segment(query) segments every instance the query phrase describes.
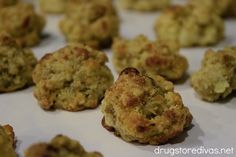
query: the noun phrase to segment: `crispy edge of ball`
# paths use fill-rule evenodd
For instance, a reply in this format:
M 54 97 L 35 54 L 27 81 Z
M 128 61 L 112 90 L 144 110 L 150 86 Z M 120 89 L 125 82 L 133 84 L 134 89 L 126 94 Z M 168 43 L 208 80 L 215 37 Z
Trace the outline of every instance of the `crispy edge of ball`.
M 14 150 L 15 148 L 15 134 L 12 126 L 11 125 L 7 125 L 1 126 L 0 124 L 0 130 L 1 136 L 2 136 L 4 137 L 0 137 L 1 138 L 0 140 L 0 144 L 3 144 L 5 147 L 2 148 L 1 147 L 0 156 L 3 155 L 5 155 L 7 157 L 17 157 L 17 156 Z M 5 139 L 7 141 L 4 141 Z M 1 153 L 5 153 L 3 154 L 1 154 Z M 1 141 L 2 139 L 3 141 Z

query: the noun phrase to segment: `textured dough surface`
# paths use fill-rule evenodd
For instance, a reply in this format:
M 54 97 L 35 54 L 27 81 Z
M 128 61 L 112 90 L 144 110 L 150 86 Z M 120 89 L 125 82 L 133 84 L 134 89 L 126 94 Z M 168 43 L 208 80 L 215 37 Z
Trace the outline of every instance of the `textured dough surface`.
M 25 153 L 25 157 L 102 157 L 102 155 L 100 153 L 96 152 L 86 152 L 82 145 L 77 141 L 75 140 L 73 140 L 66 136 L 60 135 L 58 135 L 52 139 L 49 143 L 41 143 L 35 144 L 31 146 L 27 149 Z
M 157 20 L 155 26 L 155 30 L 157 38 L 161 40 L 174 41 L 179 42 L 182 47 L 201 46 L 214 45 L 221 41 L 224 37 L 224 23 L 220 16 L 215 13 L 207 9 L 203 8 L 199 8 L 188 5 L 184 6 L 173 6 L 164 11 Z
M 121 4 L 124 8 L 135 10 L 142 11 L 153 11 L 163 9 L 170 5 L 171 0 L 120 0 Z
M 181 78 L 185 73 L 188 67 L 188 62 L 186 58 L 178 53 L 179 52 L 178 45 L 170 44 L 170 42 L 165 42 L 159 41 L 155 42 L 149 41 L 145 36 L 141 35 L 131 40 L 123 39 L 119 38 L 115 39 L 112 46 L 113 54 L 113 62 L 116 69 L 119 72 L 128 67 L 133 67 L 138 68 L 140 72 L 145 73 L 149 73 L 158 74 L 170 80 L 177 80 Z
M 27 3 L 19 3 L 16 5 L 0 9 L 0 32 L 6 32 L 16 39 L 17 43 L 22 46 L 33 46 L 39 43 L 42 30 L 43 30 L 45 23 L 45 19 L 41 16 L 35 13 L 34 9 L 32 5 Z
M 90 46 L 97 48 L 102 48 L 110 46 L 111 42 L 112 42 L 112 38 L 118 36 L 119 30 L 119 19 L 116 11 L 111 0 L 92 0 L 94 1 L 88 0 L 87 1 L 81 0 L 75 1 L 68 1 L 67 9 L 65 18 L 60 22 L 60 28 L 68 42 L 84 43 Z
M 23 49 L 19 46 L 18 45 L 14 39 L 8 35 L 4 33 L 1 33 L 0 36 L 0 92 L 9 92 L 17 90 L 27 86 L 32 85 L 32 72 L 37 62 L 37 61 L 32 51 L 28 49 Z
M 120 75 L 118 79 L 106 92 L 104 100 L 102 102 L 102 112 L 104 115 L 103 126 L 109 130 L 115 132 L 115 134 L 120 136 L 126 141 L 135 141 L 146 144 L 162 144 L 182 133 L 184 129 L 190 125 L 192 120 L 192 116 L 187 107 L 184 106 L 180 95 L 174 92 L 174 88 L 172 83 L 157 75 L 153 76 L 152 78 L 141 74 L 134 68 L 126 68 Z
M 107 56 L 104 53 L 83 45 L 77 44 L 71 44 L 57 51 L 50 54 L 47 54 L 40 60 L 33 73 L 33 79 L 36 85 L 34 92 L 34 94 L 42 108 L 47 110 L 52 109 L 62 109 L 71 111 L 75 111 L 82 110 L 88 108 L 94 108 L 98 106 L 100 102 L 104 95 L 105 91 L 113 82 L 113 76 L 109 68 L 105 64 L 108 60 Z
M 191 78 L 191 83 L 196 92 L 200 95 L 201 98 L 207 101 L 215 101 L 224 98 L 230 94 L 231 94 L 233 90 L 236 90 L 236 47 L 232 47 L 230 48 L 226 48 L 217 52 L 216 52 L 212 50 L 208 50 L 205 54 L 205 56 L 202 62 L 202 66 L 200 70 L 193 74 Z

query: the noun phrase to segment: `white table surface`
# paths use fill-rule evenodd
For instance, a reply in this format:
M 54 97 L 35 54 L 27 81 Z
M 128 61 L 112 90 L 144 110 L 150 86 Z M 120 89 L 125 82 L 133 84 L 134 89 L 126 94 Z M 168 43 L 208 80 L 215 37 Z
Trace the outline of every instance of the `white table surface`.
M 96 150 L 101 152 L 106 157 L 156 157 L 169 156 L 164 154 L 158 155 L 154 154 L 154 150 L 158 146 L 143 145 L 128 143 L 110 133 L 101 126 L 102 115 L 99 108 L 92 110 L 87 110 L 74 113 L 60 110 L 52 112 L 48 112 L 41 109 L 33 95 L 33 87 L 11 93 L 0 94 L 0 124 L 11 124 L 14 128 L 18 140 L 17 147 L 17 152 L 22 156 L 25 149 L 33 143 L 43 141 L 48 141 L 57 134 L 65 134 L 72 138 L 79 140 L 86 149 L 90 151 Z M 197 148 L 201 146 L 217 148 L 234 147 L 235 154 L 230 156 L 236 156 L 236 127 L 235 123 L 236 117 L 236 92 L 224 100 L 217 103 L 208 103 L 201 100 L 190 86 L 188 79 L 182 83 L 176 84 L 176 89 L 182 96 L 185 105 L 188 106 L 194 117 L 193 121 L 193 125 L 191 129 L 184 133 L 178 138 L 165 145 L 161 145 L 160 148 L 188 148 L 193 147 Z M 122 20 L 121 31 L 123 37 L 132 38 L 141 33 L 146 35 L 151 39 L 155 39 L 153 28 L 154 21 L 158 17 L 159 13 L 151 13 L 145 14 L 120 10 L 120 15 Z M 64 39 L 57 26 L 58 22 L 61 17 L 57 16 L 47 16 L 47 25 L 44 33 L 46 37 L 37 47 L 33 48 L 35 55 L 40 59 L 46 53 L 55 51 L 65 45 Z M 207 47 L 195 48 L 181 49 L 181 53 L 187 57 L 190 64 L 188 75 L 190 75 L 200 67 L 200 62 Z M 218 49 L 228 45 L 236 45 L 236 20 L 231 19 L 225 20 L 226 26 L 226 39 L 213 48 Z M 108 64 L 112 70 L 115 77 L 117 77 L 117 73 L 114 70 L 113 66 L 110 61 Z M 106 52 L 110 59 L 112 55 L 111 51 L 107 50 Z M 210 155 L 201 155 L 205 157 Z M 227 155 L 219 155 L 222 156 L 229 156 Z M 195 156 L 190 154 L 189 156 Z

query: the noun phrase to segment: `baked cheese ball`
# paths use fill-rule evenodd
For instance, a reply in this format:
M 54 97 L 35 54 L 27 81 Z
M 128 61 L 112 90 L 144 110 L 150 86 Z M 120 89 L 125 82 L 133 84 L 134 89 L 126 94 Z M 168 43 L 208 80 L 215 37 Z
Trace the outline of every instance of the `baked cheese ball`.
M 60 28 L 65 37 L 68 42 L 79 43 L 83 43 L 95 48 L 100 48 L 98 49 L 104 48 L 110 46 L 111 42 L 112 42 L 112 38 L 118 36 L 119 30 L 119 19 L 116 11 L 111 0 L 88 0 L 86 1 L 82 0 L 77 2 L 75 1 L 68 1 L 68 6 L 72 7 L 67 8 L 67 12 L 65 17 L 60 23 Z
M 7 7 L 13 5 L 14 5 L 19 1 L 17 0 L 0 0 L 0 8 Z
M 234 0 L 190 0 L 189 4 L 201 9 L 202 8 L 204 8 L 215 12 L 220 16 L 224 16 L 222 17 L 229 16 L 236 16 L 236 1 Z
M 16 5 L 0 9 L 0 32 L 6 32 L 16 39 L 17 43 L 22 46 L 33 46 L 39 43 L 40 39 L 41 33 L 45 24 L 45 22 L 44 18 L 37 14 L 36 14 L 32 5 L 27 3 L 19 3 Z
M 187 107 L 184 106 L 180 95 L 174 92 L 174 87 L 172 83 L 157 75 L 153 75 L 152 78 L 145 75 L 141 75 L 135 68 L 126 68 L 120 75 L 118 79 L 106 92 L 105 97 L 102 102 L 102 112 L 104 116 L 102 123 L 104 127 L 110 131 L 114 131 L 115 134 L 122 137 L 126 141 L 131 142 L 133 141 L 145 144 L 163 144 L 182 133 L 184 129 L 190 125 L 192 120 L 192 116 Z
M 0 92 L 11 92 L 33 84 L 31 75 L 37 61 L 33 54 L 31 50 L 27 49 L 23 49 L 18 45 L 14 39 L 7 34 L 5 33 L 1 33 L 0 36 Z
M 216 101 L 220 99 L 222 99 L 229 95 L 234 90 L 236 90 L 236 47 L 232 47 L 230 48 L 226 48 L 217 52 L 211 49 L 206 52 L 203 60 L 201 69 L 192 75 L 191 80 L 191 85 L 200 96 L 203 100 L 209 101 L 211 102 Z
M 25 157 L 104 157 L 98 152 L 87 152 L 79 142 L 75 140 L 73 140 L 66 136 L 62 135 L 58 135 L 52 139 L 49 143 L 41 143 L 35 144 L 31 146 L 27 149 L 25 153 Z
M 173 6 L 165 10 L 160 16 L 157 20 L 154 28 L 157 36 L 160 40 L 175 41 L 180 43 L 181 47 L 203 46 L 214 45 L 221 41 L 224 37 L 224 23 L 222 19 L 215 13 L 209 10 L 202 8 L 197 8 L 190 5 L 184 6 Z
M 128 9 L 142 11 L 153 11 L 163 9 L 170 5 L 171 0 L 120 0 L 121 5 L 125 8 Z
M 13 128 L 9 125 L 1 126 L 0 124 L 0 156 L 3 157 L 17 157 L 17 156 L 14 149 L 14 142 L 15 144 L 14 133 Z
M 41 107 L 46 110 L 55 109 L 62 109 L 70 111 L 77 111 L 89 108 L 94 108 L 98 106 L 100 102 L 104 95 L 105 91 L 113 82 L 113 76 L 109 68 L 105 64 L 108 60 L 107 56 L 104 53 L 83 45 L 77 44 L 71 44 L 57 51 L 50 54 L 45 55 L 39 62 L 36 67 L 33 73 L 33 80 L 36 85 L 34 92 L 34 94 L 38 101 Z
M 188 67 L 188 62 L 186 58 L 178 53 L 180 49 L 175 45 L 170 42 L 156 41 L 158 42 L 149 41 L 144 35 L 140 35 L 135 38 L 131 40 L 116 38 L 112 46 L 113 54 L 113 62 L 116 69 L 119 72 L 128 67 L 134 67 L 138 69 L 142 73 L 147 73 L 158 74 L 170 80 L 174 81 L 180 79 L 185 73 Z
M 40 4 L 39 2 L 41 10 L 47 13 L 54 13 L 58 14 L 59 13 L 63 13 L 65 11 L 65 7 L 67 0 L 40 0 Z

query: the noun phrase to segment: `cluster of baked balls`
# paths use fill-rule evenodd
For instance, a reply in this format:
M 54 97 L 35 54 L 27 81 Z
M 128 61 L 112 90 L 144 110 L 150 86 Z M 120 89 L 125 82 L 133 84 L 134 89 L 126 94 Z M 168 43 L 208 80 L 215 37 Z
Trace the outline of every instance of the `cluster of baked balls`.
M 38 61 L 31 50 L 25 48 L 39 43 L 45 22 L 44 17 L 36 13 L 32 5 L 15 0 L 0 0 L 0 92 L 11 92 L 35 84 L 34 94 L 40 106 L 46 110 L 61 109 L 69 111 L 78 111 L 95 108 L 101 104 L 101 109 L 104 116 L 101 124 L 107 129 L 122 137 L 125 141 L 149 144 L 163 144 L 182 133 L 184 129 L 190 126 L 193 118 L 189 110 L 184 104 L 179 93 L 175 92 L 173 82 L 181 79 L 185 75 L 189 64 L 185 56 L 179 53 L 180 47 L 204 46 L 218 44 L 224 37 L 224 17 L 236 16 L 235 0 L 191 0 L 184 6 L 171 6 L 171 0 L 120 0 L 120 4 L 127 9 L 145 11 L 163 10 L 154 27 L 157 37 L 157 41 L 152 41 L 143 35 L 139 35 L 133 39 L 126 39 L 119 36 L 120 19 L 112 0 L 40 0 L 40 5 L 43 11 L 49 13 L 65 13 L 64 17 L 58 25 L 68 42 L 67 46 L 46 55 Z M 191 84 L 198 94 L 206 101 L 215 101 L 227 96 L 236 89 L 236 47 L 229 47 L 216 52 L 212 50 L 207 51 L 203 60 L 201 69 L 191 76 Z M 76 141 L 62 135 L 58 135 L 49 143 L 41 143 L 31 146 L 26 152 L 26 157 L 40 157 L 45 156 L 56 157 L 73 156 L 77 157 L 81 156 L 102 157 L 100 153 L 89 153 Z M 14 133 L 10 126 L 0 127 L 0 154 L 6 154 L 10 157 L 16 157 L 14 149 Z M 113 52 L 113 61 L 115 68 L 120 75 L 115 82 L 111 71 L 107 65 L 108 57 L 100 50 L 107 47 L 111 47 Z

